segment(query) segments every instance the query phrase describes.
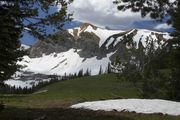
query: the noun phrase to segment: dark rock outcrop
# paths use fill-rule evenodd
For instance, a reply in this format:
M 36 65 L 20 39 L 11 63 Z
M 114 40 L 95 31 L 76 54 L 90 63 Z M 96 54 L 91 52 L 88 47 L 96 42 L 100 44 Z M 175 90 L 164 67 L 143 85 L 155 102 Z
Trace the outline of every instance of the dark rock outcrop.
M 55 52 L 56 53 L 64 52 L 69 50 L 70 49 L 75 47 L 75 41 L 74 37 L 70 34 L 69 35 L 68 31 L 63 31 L 59 32 L 48 38 L 44 40 L 39 40 L 36 44 L 31 47 L 29 51 L 30 51 L 29 53 L 31 58 L 40 57 L 44 54 L 47 55 L 48 55 Z

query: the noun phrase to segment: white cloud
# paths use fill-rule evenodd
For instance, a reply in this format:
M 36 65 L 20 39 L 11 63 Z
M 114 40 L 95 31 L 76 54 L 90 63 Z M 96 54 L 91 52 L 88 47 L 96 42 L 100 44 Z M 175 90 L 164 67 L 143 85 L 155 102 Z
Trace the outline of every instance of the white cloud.
M 126 12 L 118 11 L 117 9 L 117 5 L 113 4 L 113 1 L 115 0 L 74 0 L 74 1 L 69 7 L 69 12 L 74 12 L 73 17 L 75 21 L 86 22 L 88 22 L 94 24 L 98 26 L 105 27 L 105 26 L 108 27 L 115 29 L 123 29 L 138 28 L 138 26 L 134 24 L 136 23 L 140 24 L 141 27 L 139 28 L 146 28 L 151 27 L 151 29 L 153 29 L 155 28 L 157 24 L 151 25 L 146 26 L 147 24 L 147 22 L 146 23 L 146 25 L 143 24 L 144 21 L 152 21 L 149 17 L 143 18 L 141 18 L 141 14 L 139 13 L 133 13 L 129 10 L 125 11 Z M 152 22 L 149 23 L 152 24 Z
M 164 24 L 160 24 L 154 27 L 154 29 L 158 30 L 161 29 L 161 30 L 170 29 L 172 26 L 165 23 Z

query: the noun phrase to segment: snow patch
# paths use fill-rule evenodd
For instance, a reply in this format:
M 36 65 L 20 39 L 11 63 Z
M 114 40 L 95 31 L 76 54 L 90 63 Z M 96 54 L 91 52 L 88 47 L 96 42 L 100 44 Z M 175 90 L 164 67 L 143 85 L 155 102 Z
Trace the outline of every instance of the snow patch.
M 117 38 L 113 45 L 114 46 L 115 46 L 124 39 L 123 38 L 122 36 L 121 36 Z
M 106 45 L 106 49 L 108 49 L 109 45 L 111 45 L 113 43 L 115 39 L 112 37 L 111 37 Z
M 30 46 L 23 44 L 21 46 L 22 49 L 26 50 L 30 48 Z
M 122 99 L 120 100 L 109 100 L 103 101 L 87 102 L 81 103 L 74 105 L 71 106 L 71 108 L 79 109 L 80 108 L 93 110 L 97 111 L 98 110 L 111 111 L 116 110 L 120 112 L 124 111 L 131 112 L 141 113 L 148 114 L 159 113 L 171 115 L 176 115 L 174 116 L 180 115 L 180 102 L 176 102 L 164 100 L 156 99 L 153 100 L 149 99 Z

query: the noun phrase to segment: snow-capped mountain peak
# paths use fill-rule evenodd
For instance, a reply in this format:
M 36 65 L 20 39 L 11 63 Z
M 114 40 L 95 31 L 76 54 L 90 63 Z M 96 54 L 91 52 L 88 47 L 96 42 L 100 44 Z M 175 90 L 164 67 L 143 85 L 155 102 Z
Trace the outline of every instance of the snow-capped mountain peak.
M 76 28 L 58 32 L 54 35 L 45 40 L 40 40 L 34 45 L 29 49 L 29 56 L 25 56 L 23 61 L 18 64 L 24 65 L 23 71 L 28 71 L 37 73 L 48 74 L 55 74 L 60 75 L 77 73 L 81 70 L 85 71 L 90 71 L 92 75 L 99 74 L 100 67 L 105 73 L 108 67 L 108 63 L 114 62 L 116 57 L 119 56 L 123 62 L 131 59 L 132 57 L 139 58 L 135 53 L 137 49 L 143 48 L 142 51 L 146 53 L 150 48 L 153 43 L 154 49 L 161 48 L 166 41 L 171 38 L 168 33 L 164 33 L 153 31 L 141 29 L 134 29 L 125 31 L 119 30 L 110 30 L 103 28 L 97 27 L 91 24 L 85 23 L 80 26 Z M 127 51 L 133 49 L 134 48 L 130 55 Z

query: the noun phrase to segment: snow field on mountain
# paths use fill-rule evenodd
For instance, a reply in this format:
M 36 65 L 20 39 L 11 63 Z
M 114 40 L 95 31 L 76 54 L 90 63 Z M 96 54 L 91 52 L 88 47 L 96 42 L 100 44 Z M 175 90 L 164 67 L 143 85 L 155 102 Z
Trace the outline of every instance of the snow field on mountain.
M 178 102 L 169 101 L 165 100 L 155 99 L 154 100 L 148 99 L 121 99 L 119 100 L 109 100 L 101 101 L 87 102 L 76 104 L 71 106 L 71 108 L 79 109 L 80 108 L 92 110 L 97 111 L 97 110 L 112 111 L 117 110 L 115 111 L 122 112 L 132 112 L 148 114 L 159 113 L 171 115 L 177 116 L 180 115 L 180 103 Z
M 103 58 L 99 60 L 95 57 L 89 58 L 81 58 L 78 54 L 75 49 L 70 49 L 69 51 L 61 53 L 53 53 L 49 55 L 43 55 L 42 57 L 38 58 L 30 58 L 27 56 L 25 56 L 23 61 L 18 63 L 25 66 L 26 67 L 21 70 L 24 71 L 29 71 L 31 72 L 44 74 L 51 75 L 55 74 L 56 75 L 62 75 L 62 76 L 66 74 L 67 75 L 77 73 L 81 70 L 83 70 L 84 74 L 88 69 L 91 73 L 91 75 L 97 75 L 99 72 L 101 66 L 102 69 L 104 73 L 107 70 L 108 64 L 110 61 L 109 57 L 114 53 L 111 53 L 106 56 L 108 57 Z
M 87 26 L 89 27 L 84 31 L 91 32 L 92 32 L 96 34 L 100 39 L 99 46 L 101 47 L 104 42 L 111 36 L 115 34 L 117 34 L 125 31 L 117 30 L 109 30 L 105 29 L 97 28 L 97 30 L 94 30 L 91 26 Z
M 81 28 L 79 28 L 81 27 L 73 28 L 78 30 L 78 37 L 80 33 L 83 32 L 90 32 L 91 34 L 91 32 L 96 34 L 100 39 L 99 43 L 99 47 L 101 47 L 104 42 L 111 36 L 115 34 L 121 33 L 125 31 L 119 30 L 109 30 L 101 28 L 93 29 L 94 28 L 90 25 L 86 28 L 81 30 Z M 74 36 L 73 33 L 73 29 L 68 29 L 70 30 L 68 30 L 70 34 Z
M 49 79 L 45 79 L 41 81 L 33 80 L 24 81 L 12 79 L 8 79 L 10 80 L 6 80 L 5 83 L 6 84 L 12 87 L 20 88 L 18 87 L 25 88 L 32 88 L 33 84 L 35 86 L 39 84 L 39 82 L 48 82 L 51 80 Z
M 164 40 L 163 42 L 163 39 L 159 41 L 158 40 L 157 36 L 156 35 L 156 34 L 160 34 L 158 35 L 162 34 L 162 37 L 167 40 L 173 38 L 171 37 L 170 37 L 168 33 L 164 33 L 152 31 L 143 29 L 138 29 L 136 35 L 133 36 L 133 42 L 137 43 L 136 44 L 136 48 L 140 47 L 138 46 L 140 41 L 141 41 L 143 46 L 146 48 L 149 48 L 147 47 L 152 41 L 154 44 L 155 49 L 157 49 L 157 48 L 162 46 L 165 42 Z M 121 36 L 115 39 L 112 37 L 111 37 L 106 45 L 107 50 L 110 44 L 111 46 L 112 42 L 114 47 L 115 46 L 120 42 L 123 40 L 123 36 Z M 134 29 L 132 30 L 125 35 L 129 35 L 137 29 Z M 128 46 L 127 47 L 128 49 Z
M 159 44 L 158 41 L 158 39 L 156 35 L 154 35 L 158 33 L 159 34 L 163 34 L 163 38 L 167 39 L 166 40 L 170 39 L 170 37 L 168 33 L 163 33 L 151 31 L 142 29 L 139 29 L 137 33 L 137 34 L 133 37 L 134 43 L 135 41 L 137 46 L 136 46 L 138 49 L 138 45 L 140 41 L 141 41 L 144 47 L 148 47 L 146 46 L 152 42 L 154 42 L 155 49 L 157 49 L 157 48 L 162 46 L 163 45 L 165 41 L 161 40 Z

